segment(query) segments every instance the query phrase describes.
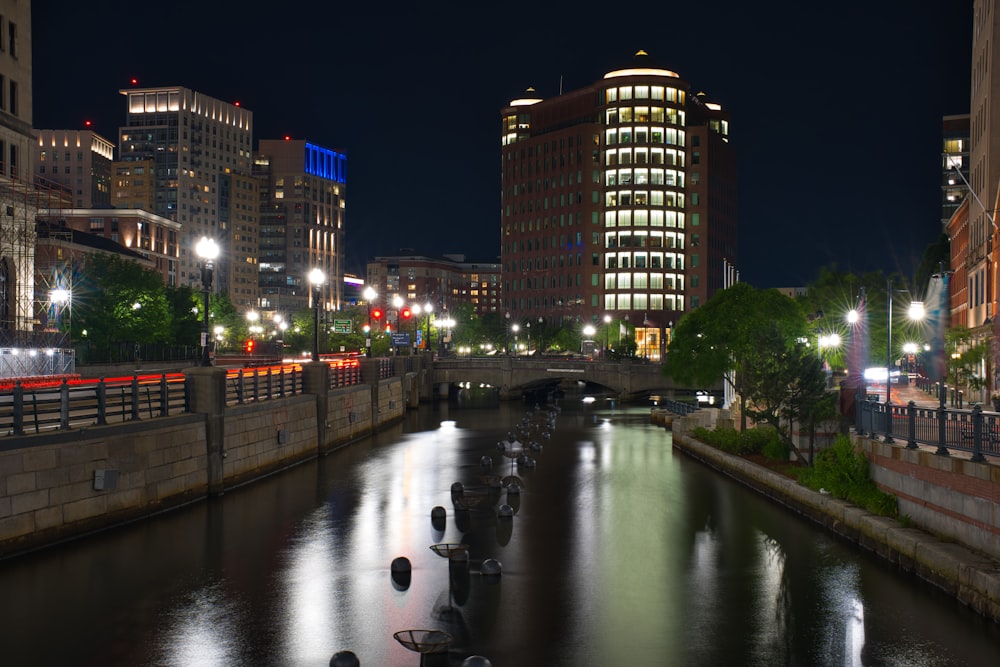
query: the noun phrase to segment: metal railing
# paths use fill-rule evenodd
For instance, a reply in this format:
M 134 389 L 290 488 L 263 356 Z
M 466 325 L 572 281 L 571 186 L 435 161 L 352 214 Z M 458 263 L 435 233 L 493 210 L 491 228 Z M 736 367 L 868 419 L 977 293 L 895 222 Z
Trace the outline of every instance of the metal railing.
M 11 391 L 0 394 L 0 431 L 14 436 L 51 430 L 65 430 L 76 427 L 114 423 L 165 416 L 188 411 L 185 377 L 181 374 L 162 374 L 158 376 L 139 376 L 81 381 L 64 378 L 59 382 L 47 384 L 37 383 L 27 386 L 18 380 Z
M 285 364 L 285 365 L 232 370 L 227 373 L 226 384 L 226 405 L 243 404 L 286 397 L 302 393 L 303 389 L 302 367 L 298 364 Z
M 697 411 L 700 409 L 700 405 L 689 403 L 682 402 L 671 399 L 659 399 L 659 407 L 664 408 L 673 413 L 681 415 L 687 415 Z
M 361 371 L 360 364 L 356 362 L 349 364 L 331 364 L 328 375 L 329 379 L 329 388 L 332 389 L 357 385 L 361 383 Z
M 378 358 L 379 366 L 379 379 L 381 380 L 393 377 L 393 358 Z
M 907 448 L 915 449 L 921 444 L 935 446 L 937 454 L 948 455 L 951 449 L 972 452 L 972 461 L 985 461 L 984 455 L 1000 456 L 1000 415 L 984 415 L 981 406 L 975 404 L 971 410 L 950 409 L 944 406 L 933 408 L 919 407 L 912 401 L 907 405 L 888 405 L 872 400 L 858 401 L 855 427 L 858 434 L 869 435 L 874 438 L 881 436 L 884 442 L 904 442 Z

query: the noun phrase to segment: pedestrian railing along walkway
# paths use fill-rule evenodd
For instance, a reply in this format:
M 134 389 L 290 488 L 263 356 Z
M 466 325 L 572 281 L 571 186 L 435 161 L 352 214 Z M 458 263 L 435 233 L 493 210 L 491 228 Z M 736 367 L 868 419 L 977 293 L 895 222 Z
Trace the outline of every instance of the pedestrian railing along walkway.
M 114 378 L 84 379 L 69 377 L 15 381 L 10 387 L 0 390 L 0 434 L 21 435 L 176 415 L 190 410 L 188 378 L 181 372 L 155 375 L 137 375 Z M 301 364 L 282 364 L 249 369 L 233 369 L 226 372 L 226 405 L 239 405 L 303 394 L 303 370 Z M 331 363 L 328 375 L 330 389 L 356 385 L 362 381 L 358 362 Z
M 905 443 L 907 448 L 915 449 L 922 445 L 934 446 L 938 455 L 947 455 L 953 450 L 972 452 L 972 461 L 985 461 L 984 455 L 1000 456 L 1000 415 L 994 413 L 984 414 L 980 405 L 974 405 L 971 410 L 950 409 L 942 405 L 935 407 L 918 407 L 915 401 L 910 401 L 905 405 L 886 404 L 871 400 L 862 400 L 859 394 L 855 419 L 856 432 L 861 435 L 882 436 L 884 441 Z

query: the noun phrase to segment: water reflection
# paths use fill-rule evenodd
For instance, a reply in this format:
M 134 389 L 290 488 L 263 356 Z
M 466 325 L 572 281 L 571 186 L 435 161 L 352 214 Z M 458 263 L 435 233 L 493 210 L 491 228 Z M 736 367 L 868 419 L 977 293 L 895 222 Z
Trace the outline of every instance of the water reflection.
M 509 404 L 484 409 L 442 404 L 407 415 L 406 424 L 315 462 L 171 515 L 0 565 L 1 615 L 5 665 L 325 665 L 335 651 L 353 650 L 365 665 L 418 665 L 420 659 L 392 639 L 394 631 L 433 627 L 452 634 L 451 666 L 476 653 L 500 665 L 988 665 L 1000 643 L 997 629 L 944 597 L 840 542 L 670 449 L 669 433 L 649 425 L 646 410 L 621 407 L 600 399 L 587 404 L 567 398 L 550 438 L 533 454 L 537 467 L 523 467 L 497 449 L 497 441 L 518 427 L 528 406 Z M 435 556 L 431 544 L 466 543 L 468 563 Z M 412 569 L 405 585 L 393 580 L 391 562 L 405 556 Z M 502 563 L 502 575 L 487 578 L 479 572 L 487 558 Z M 517 492 L 493 483 L 517 481 Z

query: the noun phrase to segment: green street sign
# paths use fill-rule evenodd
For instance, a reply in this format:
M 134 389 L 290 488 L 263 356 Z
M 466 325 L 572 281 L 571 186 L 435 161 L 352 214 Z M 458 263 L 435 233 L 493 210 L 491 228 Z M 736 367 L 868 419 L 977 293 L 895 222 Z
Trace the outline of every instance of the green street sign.
M 348 334 L 352 333 L 352 320 L 336 320 L 336 318 L 333 322 L 333 332 L 340 334 Z

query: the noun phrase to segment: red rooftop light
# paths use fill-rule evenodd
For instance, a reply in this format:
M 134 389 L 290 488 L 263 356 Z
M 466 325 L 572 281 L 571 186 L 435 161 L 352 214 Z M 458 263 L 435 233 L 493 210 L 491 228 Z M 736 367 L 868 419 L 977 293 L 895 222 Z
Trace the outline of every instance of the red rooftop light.
M 234 104 L 234 106 L 238 107 L 240 106 L 240 102 L 239 101 L 235 101 Z
M 284 138 L 285 141 L 290 141 L 291 138 L 290 135 L 285 135 Z
M 91 127 L 92 125 L 92 121 L 88 120 L 85 120 L 84 125 L 87 127 Z
M 138 82 L 137 78 L 133 77 L 131 80 L 132 85 L 137 85 L 138 83 Z

